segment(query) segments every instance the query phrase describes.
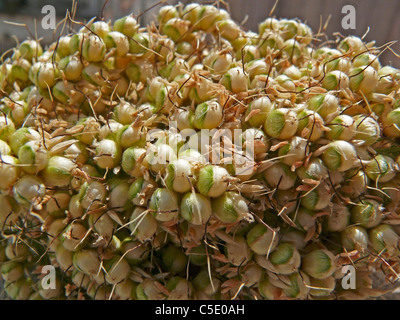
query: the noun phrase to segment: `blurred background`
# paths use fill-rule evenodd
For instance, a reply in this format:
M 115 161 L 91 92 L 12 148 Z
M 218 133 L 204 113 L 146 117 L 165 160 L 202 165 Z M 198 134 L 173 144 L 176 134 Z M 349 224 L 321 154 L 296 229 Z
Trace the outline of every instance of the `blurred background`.
M 376 44 L 380 46 L 391 41 L 396 41 L 400 40 L 400 1 L 388 0 L 337 0 L 333 1 L 319 0 L 279 0 L 272 15 L 281 18 L 297 18 L 307 23 L 315 32 L 330 18 L 328 26 L 325 33 L 329 39 L 335 40 L 333 33 L 338 32 L 344 35 L 352 34 L 361 37 L 369 30 L 365 38 L 366 41 L 376 40 Z M 55 7 L 58 21 L 64 18 L 67 10 L 71 8 L 73 0 L 0 0 L 0 54 L 14 46 L 16 42 L 15 37 L 20 40 L 26 39 L 30 35 L 25 27 L 10 25 L 3 21 L 8 21 L 26 24 L 33 35 L 37 32 L 38 37 L 43 37 L 43 44 L 50 43 L 57 35 L 51 30 L 44 30 L 41 26 L 41 21 L 44 16 L 41 12 L 43 6 L 51 4 Z M 115 19 L 131 13 L 137 15 L 141 14 L 140 21 L 142 26 L 154 18 L 160 5 L 160 0 L 77 0 L 77 10 L 76 19 L 82 21 L 88 20 L 93 17 L 100 17 L 102 12 L 105 19 Z M 219 5 L 228 9 L 236 22 L 244 22 L 243 26 L 249 30 L 257 31 L 257 25 L 269 15 L 277 0 L 225 0 L 224 2 L 220 1 Z M 353 5 L 356 10 L 356 30 L 344 30 L 341 23 L 344 16 L 341 9 L 346 5 Z M 387 49 L 380 58 L 382 64 L 389 64 L 400 68 L 400 59 Z M 185 4 L 193 1 L 180 1 L 170 0 L 163 3 L 174 4 L 180 2 Z M 395 52 L 400 52 L 400 41 L 391 47 Z M 203 0 L 199 0 L 199 4 L 205 2 Z M 35 18 L 37 27 L 35 32 Z M 206 3 L 213 3 L 211 0 Z

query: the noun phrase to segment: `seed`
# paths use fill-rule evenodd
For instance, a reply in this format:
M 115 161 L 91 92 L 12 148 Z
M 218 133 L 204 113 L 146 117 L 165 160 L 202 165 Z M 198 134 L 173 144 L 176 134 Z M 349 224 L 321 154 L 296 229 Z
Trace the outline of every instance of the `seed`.
M 225 73 L 221 79 L 220 83 L 228 90 L 232 91 L 234 93 L 238 93 L 247 91 L 249 83 L 249 81 L 247 77 L 244 73 L 242 69 L 242 68 L 237 67 L 229 70 Z
M 144 163 L 154 172 L 158 172 L 163 173 L 166 169 L 166 165 L 171 162 L 175 161 L 177 158 L 175 150 L 169 145 L 164 143 L 162 143 L 151 149 L 147 149 L 146 153 L 147 153 L 144 159 Z
M 379 62 L 378 57 L 372 54 L 367 53 L 363 53 L 363 54 L 357 56 L 353 61 L 353 67 L 358 68 L 356 67 L 370 66 L 374 68 L 375 70 L 379 71 L 379 70 L 381 67 Z
M 248 74 L 250 79 L 253 80 L 256 76 L 261 75 L 268 75 L 270 71 L 270 66 L 262 59 L 257 59 L 249 61 L 245 65 L 245 69 Z
M 232 264 L 235 266 L 239 266 L 247 264 L 250 260 L 252 256 L 252 253 L 246 241 L 243 237 L 239 236 L 235 236 L 232 240 L 233 241 L 228 241 L 226 244 L 225 250 L 227 258 L 230 262 Z
M 186 193 L 181 200 L 180 213 L 184 219 L 195 225 L 202 225 L 206 223 L 210 217 L 212 213 L 211 203 L 209 199 L 201 194 L 195 193 Z
M 15 126 L 12 120 L 8 118 L 7 119 L 4 115 L 0 115 L 0 139 L 4 141 L 8 141 L 11 136 L 15 131 Z
M 52 87 L 55 83 L 56 75 L 56 71 L 52 63 L 44 63 L 38 62 L 34 64 L 33 64 L 30 70 L 29 75 L 29 79 L 35 84 L 39 87 L 47 90 L 48 87 Z
M 8 142 L 6 142 L 2 140 L 0 140 L 0 156 L 3 155 L 10 155 L 11 151 L 11 149 L 7 143 Z
M 246 239 L 248 244 L 252 251 L 253 251 L 258 255 L 267 255 L 275 249 L 278 243 L 278 239 L 277 234 L 265 226 L 261 224 L 257 224 L 257 225 L 250 229 L 247 235 Z
M 307 192 L 301 199 L 301 204 L 307 209 L 316 211 L 321 210 L 327 207 L 330 202 L 333 195 L 332 193 L 328 191 L 326 187 L 323 185 L 321 185 L 311 191 Z
M 110 31 L 104 38 L 104 42 L 108 50 L 112 49 L 110 48 L 115 48 L 115 54 L 117 57 L 121 57 L 126 55 L 129 51 L 129 43 L 128 39 L 123 33 L 116 31 Z
M 325 135 L 328 139 L 333 140 L 340 140 L 349 141 L 353 138 L 356 133 L 356 126 L 355 126 L 353 117 L 346 115 L 339 115 L 331 121 L 329 125 L 330 131 L 325 132 Z
M 342 244 L 345 249 L 349 251 L 357 250 L 362 253 L 367 249 L 368 245 L 369 238 L 367 232 L 363 227 L 357 226 L 350 226 L 344 230 L 341 234 Z
M 376 157 L 368 161 L 367 162 L 365 168 L 365 172 L 370 179 L 376 181 L 382 182 L 387 182 L 391 180 L 395 177 L 396 173 L 394 169 L 394 161 L 390 156 L 377 155 Z
M 63 187 L 67 186 L 71 182 L 72 176 L 72 170 L 76 168 L 76 164 L 74 164 L 71 160 L 64 157 L 58 156 L 52 156 L 48 161 L 47 167 L 43 171 L 43 177 L 46 185 L 51 186 Z
M 296 248 L 292 244 L 288 243 L 280 243 L 276 248 L 271 254 L 269 258 L 271 262 L 275 268 L 276 273 L 281 274 L 291 274 L 299 268 L 301 260 L 300 255 Z
M 282 293 L 282 289 L 277 287 L 272 284 L 268 276 L 266 274 L 263 279 L 258 283 L 258 287 L 259 291 L 263 298 L 270 300 L 274 300 L 278 298 Z
M 139 265 L 143 262 L 147 260 L 149 253 L 147 245 L 141 243 L 133 238 L 128 237 L 124 239 L 120 248 L 121 253 L 123 254 L 124 258 L 129 264 L 134 265 Z
M 179 15 L 178 11 L 176 7 L 171 5 L 166 5 L 162 7 L 161 7 L 158 13 L 157 18 L 160 24 L 163 24 L 170 20 L 174 18 L 177 18 Z
M 107 272 L 106 275 L 106 281 L 111 284 L 115 284 L 119 283 L 123 281 L 127 278 L 130 273 L 130 267 L 127 261 L 123 258 L 118 255 L 114 255 L 110 260 L 104 262 L 104 266 Z
M 137 177 L 141 177 L 142 175 L 141 169 L 139 165 L 137 165 L 138 160 L 146 153 L 146 150 L 142 148 L 134 147 L 130 147 L 123 152 L 121 165 L 125 173 L 129 174 L 130 176 Z
M 380 127 L 378 123 L 373 118 L 364 116 L 356 116 L 355 118 L 354 127 L 356 130 L 356 134 L 354 137 L 355 139 L 364 140 L 367 145 L 371 145 L 375 143 L 377 141 L 379 136 L 381 135 L 380 131 Z
M 149 38 L 148 34 L 144 33 L 137 33 L 131 38 L 133 39 L 129 39 L 129 52 L 135 55 L 141 56 L 147 53 L 148 52 L 149 42 Z
M 41 56 L 43 54 L 43 50 L 41 46 L 38 41 L 32 40 L 24 40 L 20 45 L 18 49 L 18 54 L 19 52 L 20 57 L 30 61 L 34 58 Z
M 305 179 L 312 179 L 317 181 L 320 180 L 328 178 L 328 171 L 321 159 L 317 158 L 313 158 L 308 164 L 297 169 L 296 172 L 300 179 L 304 180 Z
M 46 189 L 45 185 L 42 182 L 38 177 L 29 175 L 25 175 L 20 178 L 13 186 L 13 194 L 16 201 L 20 204 L 26 207 L 31 206 L 34 201 L 41 198 L 45 195 Z
M 398 251 L 399 237 L 390 225 L 384 224 L 380 224 L 382 225 L 377 226 L 369 231 L 369 238 L 371 242 L 372 246 L 376 253 L 386 252 L 391 255 L 396 253 Z
M 334 263 L 335 258 L 331 252 L 325 249 L 319 249 L 312 251 L 303 257 L 302 262 L 302 269 L 309 275 L 314 278 L 319 279 L 324 279 L 332 275 L 335 270 L 335 261 Z
M 378 83 L 376 88 L 376 92 L 387 94 L 388 94 L 394 90 L 398 87 L 397 81 L 399 77 L 399 70 L 394 68 L 390 66 L 384 66 L 378 70 L 378 74 L 379 78 Z
M 108 73 L 107 71 L 102 69 L 98 66 L 94 64 L 87 64 L 89 65 L 85 66 L 82 72 L 82 77 L 91 84 L 95 86 L 99 86 L 102 87 L 106 85 L 106 81 L 108 80 Z
M 177 108 L 174 113 L 173 119 L 177 122 L 177 127 L 181 132 L 185 129 L 190 129 L 194 128 L 194 123 L 193 125 L 194 117 L 194 113 L 192 110 L 184 108 L 183 109 L 179 108 L 180 109 Z
M 187 259 L 186 255 L 182 252 L 182 249 L 177 247 L 173 245 L 170 245 L 164 249 L 162 253 L 162 260 L 168 271 L 175 275 L 180 273 L 186 268 L 187 264 Z
M 142 242 L 152 239 L 155 234 L 157 230 L 158 225 L 156 220 L 153 215 L 146 211 L 146 209 L 140 207 L 136 207 L 133 212 L 130 218 L 130 222 L 129 227 L 131 234 L 135 236 L 138 240 Z
M 114 222 L 107 213 L 101 212 L 97 212 L 90 215 L 88 221 L 89 224 L 98 235 L 107 241 L 112 238 L 112 237 L 115 232 L 115 224 Z
M 69 209 L 69 205 L 71 197 L 67 192 L 59 191 L 52 195 L 50 199 L 46 204 L 46 211 L 52 216 L 57 218 L 66 216 L 65 215 L 65 210 Z
M 81 204 L 84 209 L 94 210 L 102 205 L 105 200 L 107 193 L 106 187 L 102 183 L 98 181 L 93 181 L 89 183 L 85 182 L 80 188 L 79 195 L 81 200 Z
M 66 228 L 61 240 L 62 244 L 66 250 L 75 252 L 80 250 L 83 246 L 83 240 L 85 240 L 86 232 L 87 234 L 87 229 L 82 225 L 78 223 L 72 223 L 71 225 Z
M 310 294 L 315 297 L 326 297 L 330 295 L 334 290 L 336 285 L 336 281 L 334 277 L 332 276 L 331 276 L 324 279 L 317 279 L 310 277 L 310 283 L 309 285 L 313 288 L 310 288 Z
M 326 150 L 321 157 L 324 163 L 328 169 L 332 170 L 336 170 L 340 172 L 346 171 L 350 169 L 356 165 L 357 157 L 356 151 L 354 147 L 350 143 L 341 140 L 337 140 L 328 144 Z
M 139 26 L 137 23 L 136 19 L 131 16 L 125 16 L 125 17 L 115 20 L 113 27 L 113 30 L 121 33 L 127 36 L 132 37 L 136 34 L 139 28 Z
M 46 168 L 48 161 L 48 154 L 46 150 L 42 147 L 38 141 L 29 141 L 21 147 L 19 148 L 18 155 L 19 163 L 23 164 L 22 169 L 26 172 L 30 174 L 36 174 Z
M 193 121 L 194 126 L 198 129 L 212 129 L 217 127 L 221 122 L 223 117 L 221 105 L 215 100 L 211 100 L 198 105 L 196 108 Z
M 166 286 L 167 290 L 171 292 L 170 293 L 167 300 L 187 300 L 191 299 L 193 292 L 193 288 L 190 282 L 187 280 L 183 278 L 176 276 L 177 277 L 172 277 L 168 282 Z
M 339 107 L 338 99 L 334 95 L 327 93 L 328 94 L 324 94 L 316 95 L 310 99 L 307 103 L 308 110 L 312 110 L 318 113 L 325 120 L 326 120 L 332 117 L 332 115 L 337 114 Z
M 288 190 L 295 185 L 297 179 L 297 175 L 291 171 L 289 166 L 283 163 L 276 163 L 266 169 L 264 173 L 264 177 L 268 184 L 273 188 L 277 188 L 280 190 Z
M 322 82 L 322 85 L 325 89 L 330 90 L 344 90 L 350 87 L 350 83 L 348 76 L 345 73 L 338 70 L 335 70 L 328 73 L 327 73 Z
M 84 35 L 83 38 L 82 51 L 81 53 L 84 58 L 85 59 L 89 62 L 97 62 L 102 61 L 105 55 L 106 51 L 106 46 L 102 39 L 98 36 L 91 34 L 89 35 Z
M 366 228 L 371 228 L 376 226 L 380 224 L 383 218 L 383 213 L 382 215 L 383 207 L 379 203 L 373 200 L 365 200 L 360 203 L 356 204 L 351 211 L 351 216 L 352 222 Z
M 283 288 L 283 293 L 289 298 L 305 299 L 308 295 L 310 291 L 311 290 L 307 287 L 309 286 L 309 282 L 308 277 L 304 276 L 304 274 L 301 274 L 297 272 L 294 273 L 288 276 L 290 281 L 289 286 L 288 288 Z
M 378 74 L 376 70 L 370 66 L 365 67 L 361 67 L 352 69 L 349 75 L 350 81 L 350 88 L 355 92 L 366 94 L 373 93 L 378 83 Z
M 185 35 L 188 33 L 190 24 L 189 22 L 179 18 L 171 18 L 163 24 L 162 28 L 162 32 L 169 37 L 175 42 L 179 40 L 183 40 L 185 39 Z
M 399 137 L 400 135 L 400 109 L 396 109 L 389 112 L 387 116 L 383 118 L 384 132 L 386 136 L 393 138 Z
M 197 181 L 196 187 L 199 192 L 205 196 L 216 198 L 222 195 L 226 191 L 228 187 L 228 183 L 227 179 L 229 178 L 229 174 L 227 170 L 219 166 L 208 165 L 200 169 Z
M 289 142 L 289 143 L 279 149 L 278 155 L 281 156 L 286 156 L 280 160 L 282 161 L 282 162 L 290 166 L 297 162 L 303 161 L 306 155 L 309 151 L 308 145 L 308 141 L 306 139 L 298 137 L 293 137 Z
M 268 150 L 270 145 L 265 134 L 262 130 L 253 128 L 248 128 L 241 134 L 240 138 L 243 143 L 243 148 L 247 156 L 252 157 L 258 158 L 260 156 L 265 154 Z
M 268 115 L 266 120 L 264 124 L 264 130 L 270 137 L 279 139 L 280 140 L 286 140 L 292 138 L 295 134 L 297 130 L 298 126 L 298 121 L 296 113 L 292 110 L 284 108 L 279 108 L 271 111 Z
M 245 200 L 242 196 L 237 193 L 233 192 L 225 192 L 223 195 L 217 198 L 212 201 L 212 206 L 213 212 L 217 218 L 221 221 L 225 223 L 234 223 L 239 221 L 245 218 L 248 213 L 248 207 Z
M 72 218 L 77 218 L 81 217 L 84 213 L 84 208 L 81 206 L 79 194 L 76 194 L 71 197 L 68 207 L 68 210 Z
M 15 282 L 10 283 L 6 284 L 5 289 L 5 291 L 10 298 L 14 300 L 28 300 L 32 292 L 31 288 L 32 284 L 30 280 L 24 279 L 20 279 Z
M 333 206 L 331 214 L 328 216 L 327 221 L 327 227 L 330 232 L 340 232 L 344 230 L 349 225 L 350 219 L 350 212 L 349 210 L 346 206 L 339 204 L 334 203 Z
M 19 81 L 25 82 L 29 80 L 29 71 L 31 67 L 31 64 L 26 60 L 21 58 L 16 61 L 14 61 L 11 67 L 11 75 L 12 81 L 21 80 Z
M 59 244 L 57 247 L 55 254 L 57 261 L 59 264 L 62 270 L 66 270 L 72 266 L 73 264 L 73 252 L 69 250 L 66 249 L 63 244 Z
M 9 283 L 17 281 L 23 277 L 24 275 L 24 271 L 23 264 L 18 262 L 10 261 L 6 261 L 8 262 L 3 263 L 1 267 L 1 273 L 2 277 L 5 281 Z
M 92 250 L 81 250 L 76 252 L 73 257 L 73 263 L 76 268 L 80 271 L 86 274 L 91 275 L 97 275 L 100 269 L 100 263 L 97 252 L 96 251 L 91 249 Z
M 97 166 L 103 169 L 109 169 L 113 168 L 120 163 L 121 157 L 121 150 L 118 146 L 115 141 L 109 139 L 105 139 L 100 141 L 96 149 L 95 162 Z
M 110 207 L 114 209 L 112 210 L 118 211 L 122 211 L 126 210 L 130 208 L 130 202 L 128 202 L 129 198 L 129 193 L 130 185 L 127 180 L 117 179 L 113 180 L 115 181 L 110 181 L 110 190 L 109 199 Z
M 176 193 L 172 191 L 165 188 L 159 188 L 154 191 L 151 197 L 149 205 L 149 209 L 154 210 L 152 213 L 155 218 L 159 221 L 165 222 L 170 221 L 178 217 L 179 211 L 179 203 L 178 198 Z
M 164 294 L 159 289 L 157 285 L 158 284 L 159 284 L 157 281 L 149 279 L 145 279 L 144 281 L 137 286 L 136 293 L 138 300 L 165 300 L 166 298 Z
M 8 155 L 1 155 L 0 170 L 0 189 L 8 189 L 13 186 L 19 177 L 20 173 L 20 167 L 18 166 L 19 162 L 18 159 L 12 156 Z
M 83 65 L 77 56 L 67 56 L 59 61 L 58 66 L 60 70 L 62 70 L 67 80 L 72 82 L 79 81 L 81 78 L 82 73 L 83 69 Z

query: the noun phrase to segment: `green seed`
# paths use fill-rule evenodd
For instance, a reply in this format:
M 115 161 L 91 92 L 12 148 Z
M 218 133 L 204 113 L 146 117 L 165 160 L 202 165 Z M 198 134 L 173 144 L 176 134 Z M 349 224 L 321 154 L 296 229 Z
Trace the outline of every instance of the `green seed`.
M 335 269 L 335 261 L 334 263 L 335 258 L 331 252 L 327 250 L 323 249 L 319 249 L 312 251 L 303 257 L 302 262 L 302 269 L 309 275 L 314 278 L 319 279 L 323 279 L 328 277 L 334 273 Z

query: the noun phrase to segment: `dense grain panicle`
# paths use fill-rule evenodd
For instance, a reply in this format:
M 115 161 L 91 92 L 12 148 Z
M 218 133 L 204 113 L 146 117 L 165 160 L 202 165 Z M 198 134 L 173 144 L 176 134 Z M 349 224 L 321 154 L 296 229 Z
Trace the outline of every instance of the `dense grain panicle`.
M 37 40 L 27 39 L 2 58 L 0 69 L 0 264 L 6 294 L 11 299 L 224 299 L 368 299 L 384 293 L 372 286 L 371 275 L 382 271 L 387 281 L 398 281 L 400 220 L 400 70 L 379 63 L 379 49 L 352 35 L 318 45 L 317 37 L 307 25 L 295 19 L 268 18 L 260 23 L 257 32 L 246 31 L 222 8 L 216 5 L 192 4 L 160 7 L 156 22 L 141 27 L 138 17 L 131 15 L 112 21 L 91 21 L 85 25 L 70 21 L 79 31 L 64 32 L 56 42 L 44 48 Z M 349 289 L 342 288 L 342 267 L 354 266 L 357 287 Z M 41 269 L 49 265 L 55 268 L 55 289 L 46 289 L 41 281 Z

